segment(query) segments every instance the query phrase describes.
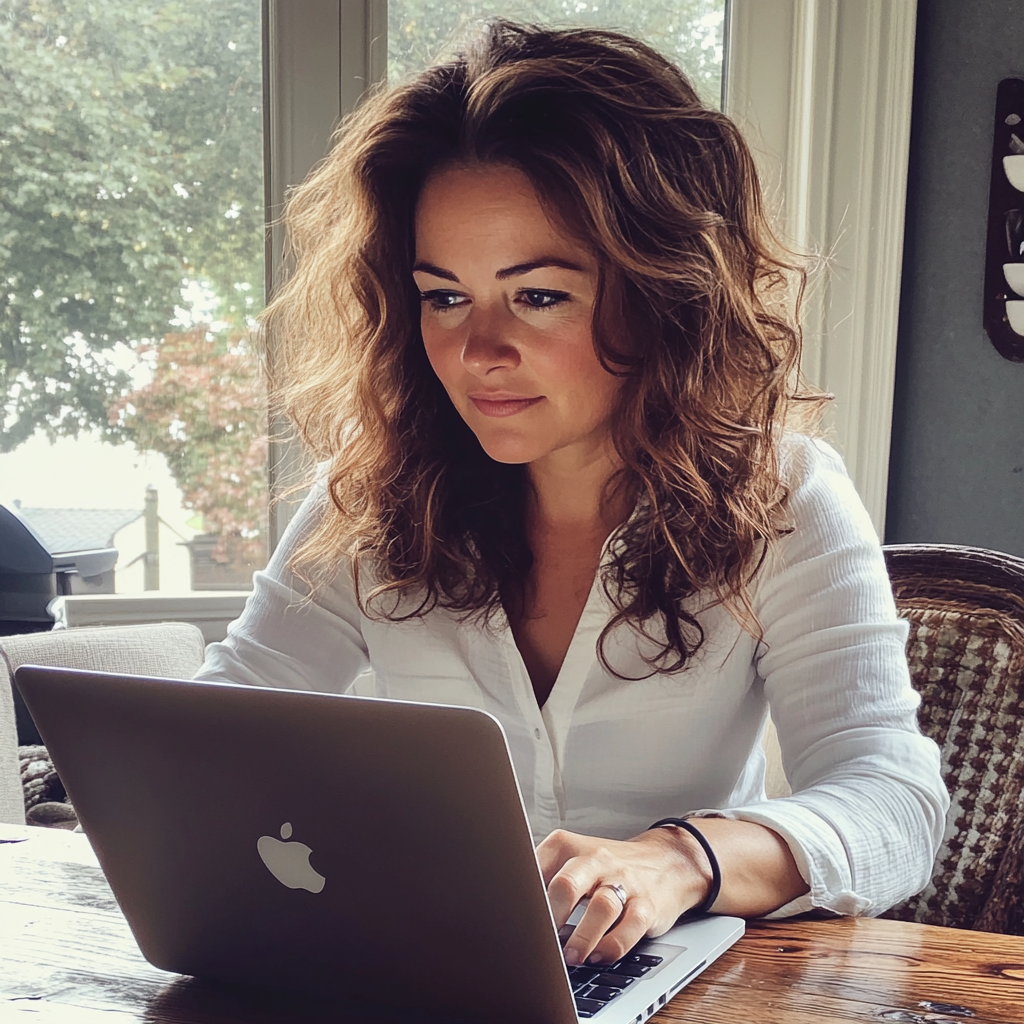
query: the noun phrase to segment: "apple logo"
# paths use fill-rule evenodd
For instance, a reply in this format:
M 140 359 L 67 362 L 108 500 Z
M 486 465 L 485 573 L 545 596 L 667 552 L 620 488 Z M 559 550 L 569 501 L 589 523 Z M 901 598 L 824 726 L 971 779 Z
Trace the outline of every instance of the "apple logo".
M 261 836 L 257 842 L 257 850 L 265 865 L 276 879 L 289 888 L 302 888 L 314 893 L 322 892 L 326 879 L 311 866 L 308 859 L 312 849 L 301 842 L 284 842 L 271 836 Z M 290 822 L 285 822 L 280 829 L 281 840 L 288 840 L 292 834 L 292 826 Z

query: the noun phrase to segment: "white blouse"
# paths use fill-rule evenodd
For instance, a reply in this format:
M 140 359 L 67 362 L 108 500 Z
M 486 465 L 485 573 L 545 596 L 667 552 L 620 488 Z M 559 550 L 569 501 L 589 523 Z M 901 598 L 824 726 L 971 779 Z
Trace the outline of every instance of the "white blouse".
M 938 748 L 916 726 L 919 697 L 911 687 L 904 650 L 908 627 L 897 616 L 877 537 L 838 455 L 824 443 L 791 434 L 783 445 L 783 473 L 790 492 L 785 514 L 794 529 L 773 547 L 752 588 L 752 602 L 765 636 L 757 642 L 724 608 L 693 606 L 705 631 L 706 643 L 680 673 L 625 681 L 608 672 L 597 657 L 596 642 L 612 611 L 599 581 L 593 587 L 549 698 L 541 708 L 506 620 L 485 627 L 440 609 L 406 622 L 373 621 L 360 613 L 347 567 L 312 603 L 286 566 L 299 537 L 324 507 L 323 490 L 306 500 L 224 642 L 210 645 L 199 679 L 473 706 L 491 712 L 505 728 L 535 841 L 557 828 L 618 839 L 636 835 L 657 819 L 697 812 L 762 823 L 784 837 L 811 891 L 771 915 L 784 916 L 818 907 L 842 914 L 877 914 L 926 885 L 944 828 L 948 797 L 940 777 Z M 765 799 L 762 739 L 770 706 L 793 794 L 784 799 Z M 606 658 L 624 676 L 643 676 L 645 643 L 625 624 L 605 639 Z

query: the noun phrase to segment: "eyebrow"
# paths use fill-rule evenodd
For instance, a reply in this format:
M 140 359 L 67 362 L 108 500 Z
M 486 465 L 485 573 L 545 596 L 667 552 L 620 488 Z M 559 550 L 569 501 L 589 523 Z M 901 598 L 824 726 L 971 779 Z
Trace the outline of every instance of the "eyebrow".
M 526 274 L 534 270 L 546 267 L 554 267 L 582 273 L 585 269 L 580 265 L 568 260 L 553 256 L 545 256 L 538 259 L 504 268 L 496 272 L 495 277 L 498 281 Z M 457 275 L 450 271 L 425 261 L 417 261 L 412 271 L 421 271 L 455 283 L 461 283 Z

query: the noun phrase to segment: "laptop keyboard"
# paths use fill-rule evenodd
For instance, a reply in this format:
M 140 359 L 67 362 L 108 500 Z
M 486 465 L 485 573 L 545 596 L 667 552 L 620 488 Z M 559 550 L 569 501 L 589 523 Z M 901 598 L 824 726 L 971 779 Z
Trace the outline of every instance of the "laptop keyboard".
M 591 1018 L 638 979 L 662 963 L 663 958 L 653 955 L 630 953 L 615 963 L 592 966 L 584 965 L 570 968 L 568 973 L 576 1004 L 578 1017 Z

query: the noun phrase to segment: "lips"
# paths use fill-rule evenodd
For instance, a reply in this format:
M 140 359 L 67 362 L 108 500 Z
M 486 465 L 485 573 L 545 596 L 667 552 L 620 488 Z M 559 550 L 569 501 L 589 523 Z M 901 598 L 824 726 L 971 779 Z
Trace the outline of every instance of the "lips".
M 473 404 L 483 415 L 491 417 L 506 417 L 515 415 L 543 401 L 543 396 L 528 398 L 507 394 L 500 393 L 492 395 L 473 395 L 469 396 Z

